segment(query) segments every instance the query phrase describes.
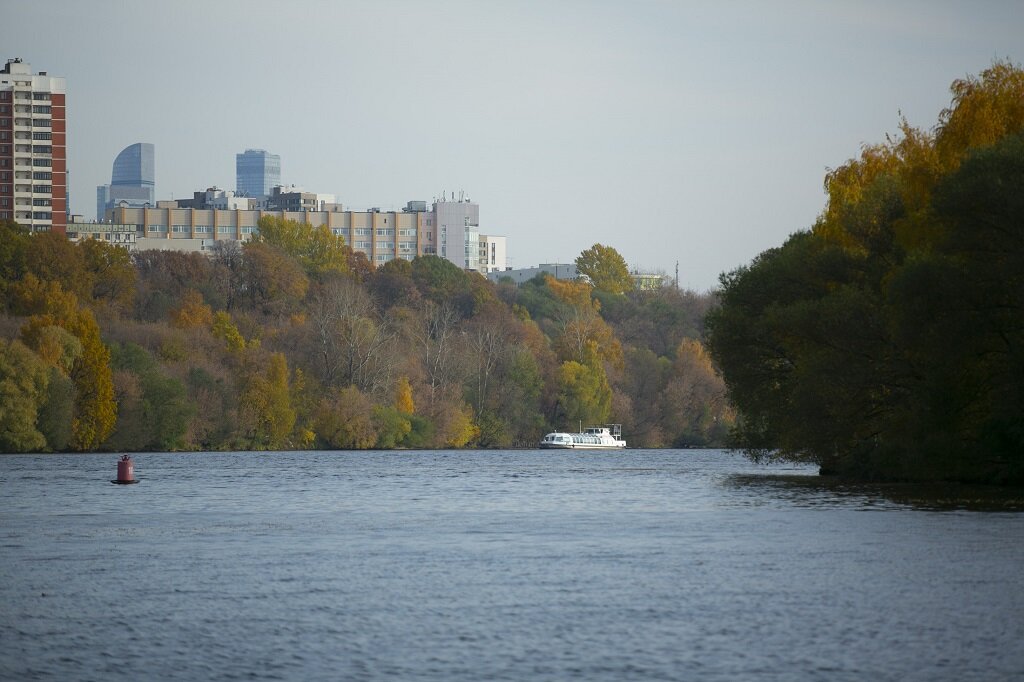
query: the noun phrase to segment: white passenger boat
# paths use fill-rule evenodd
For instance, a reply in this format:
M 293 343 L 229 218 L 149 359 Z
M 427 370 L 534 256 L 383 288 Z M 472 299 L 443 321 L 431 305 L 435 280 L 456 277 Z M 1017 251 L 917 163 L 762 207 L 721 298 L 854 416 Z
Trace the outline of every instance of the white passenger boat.
M 547 434 L 539 444 L 541 448 L 556 449 L 609 449 L 626 448 L 626 443 L 621 437 L 621 424 L 610 424 L 603 426 L 589 427 L 579 433 L 555 432 Z

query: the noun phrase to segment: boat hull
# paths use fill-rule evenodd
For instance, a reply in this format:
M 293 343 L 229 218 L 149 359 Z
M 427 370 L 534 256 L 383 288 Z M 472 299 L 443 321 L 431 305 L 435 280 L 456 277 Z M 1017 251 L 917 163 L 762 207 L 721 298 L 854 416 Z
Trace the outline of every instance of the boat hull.
M 590 449 L 607 450 L 622 449 L 626 447 L 625 443 L 609 445 L 593 445 L 575 444 L 571 443 L 567 444 L 557 443 L 549 443 L 541 442 L 539 446 L 542 449 Z

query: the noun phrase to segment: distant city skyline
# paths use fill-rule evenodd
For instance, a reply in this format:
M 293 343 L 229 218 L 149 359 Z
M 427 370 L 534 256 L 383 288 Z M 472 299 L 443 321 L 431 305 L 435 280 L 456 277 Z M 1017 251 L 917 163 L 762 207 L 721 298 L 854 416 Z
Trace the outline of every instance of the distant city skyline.
M 39 0 L 5 5 L 0 38 L 6 58 L 18 57 L 67 81 L 68 159 L 71 211 L 88 216 L 93 189 L 107 181 L 114 150 L 141 139 L 159 149 L 158 199 L 182 198 L 210 186 L 234 187 L 235 156 L 247 148 L 272 150 L 287 163 L 287 182 L 337 197 L 348 208 L 401 208 L 407 200 L 430 200 L 444 192 L 465 190 L 480 204 L 480 232 L 507 235 L 514 267 L 570 261 L 596 241 L 616 247 L 632 267 L 673 273 L 678 260 L 682 287 L 712 289 L 720 273 L 734 269 L 813 223 L 824 206 L 823 175 L 898 129 L 901 113 L 911 125 L 930 129 L 950 100 L 950 82 L 986 69 L 995 59 L 1024 60 L 1024 3 L 945 1 L 735 2 L 578 2 L 540 3 L 295 2 L 287 10 L 312 17 L 307 23 L 282 22 L 279 3 L 176 1 L 176 15 L 202 17 L 202 21 L 168 22 L 165 4 Z M 116 20 L 117 40 L 95 40 L 111 32 Z

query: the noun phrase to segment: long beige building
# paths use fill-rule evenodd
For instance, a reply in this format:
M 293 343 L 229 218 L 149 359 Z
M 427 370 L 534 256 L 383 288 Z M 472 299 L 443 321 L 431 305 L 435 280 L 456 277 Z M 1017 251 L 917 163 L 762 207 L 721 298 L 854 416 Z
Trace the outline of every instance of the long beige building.
M 68 227 L 69 236 L 76 239 L 89 238 L 102 239 L 133 250 L 160 249 L 207 252 L 220 240 L 244 241 L 258 231 L 258 220 L 264 216 L 275 216 L 315 226 L 326 226 L 355 250 L 364 253 L 375 267 L 395 258 L 412 259 L 421 255 L 441 255 L 461 268 L 487 272 L 487 261 L 478 257 L 491 240 L 498 239 L 504 251 L 505 237 L 491 238 L 478 233 L 478 205 L 467 200 L 435 201 L 428 211 L 426 202 L 409 202 L 402 211 L 359 211 L 333 210 L 296 212 L 267 210 L 178 208 L 174 207 L 141 208 L 119 207 L 108 210 L 105 223 L 71 223 Z M 448 248 L 450 238 L 460 242 L 455 248 Z

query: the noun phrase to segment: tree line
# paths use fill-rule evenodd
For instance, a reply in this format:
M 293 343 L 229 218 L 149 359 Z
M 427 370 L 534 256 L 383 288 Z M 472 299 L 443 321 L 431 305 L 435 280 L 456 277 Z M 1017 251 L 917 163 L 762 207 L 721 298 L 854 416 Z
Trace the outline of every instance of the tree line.
M 518 287 L 509 280 L 496 284 L 434 256 L 393 260 L 377 268 L 326 229 L 266 216 L 248 243 L 218 242 L 209 255 L 172 251 L 128 251 L 96 239 L 74 243 L 55 233 L 30 234 L 12 221 L 0 223 L 0 449 L 5 452 L 510 447 L 536 445 L 544 432 L 613 421 L 622 423 L 632 446 L 721 445 L 734 418 L 703 342 L 703 319 L 714 297 L 670 288 L 650 292 L 632 291 L 624 262 L 615 250 L 598 244 L 582 253 L 579 267 L 593 279 L 567 283 L 543 275 Z
M 933 479 L 1003 483 L 1024 483 L 1024 70 L 1007 62 L 997 62 L 979 75 L 953 82 L 951 103 L 930 132 L 902 123 L 899 134 L 863 148 L 860 155 L 826 174 L 827 207 L 814 226 L 721 278 L 720 305 L 709 317 L 708 346 L 724 377 L 738 414 L 735 442 L 756 458 L 779 458 L 818 463 L 823 471 L 863 478 L 912 480 Z

